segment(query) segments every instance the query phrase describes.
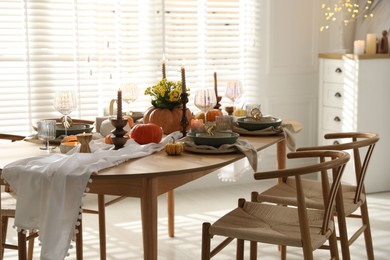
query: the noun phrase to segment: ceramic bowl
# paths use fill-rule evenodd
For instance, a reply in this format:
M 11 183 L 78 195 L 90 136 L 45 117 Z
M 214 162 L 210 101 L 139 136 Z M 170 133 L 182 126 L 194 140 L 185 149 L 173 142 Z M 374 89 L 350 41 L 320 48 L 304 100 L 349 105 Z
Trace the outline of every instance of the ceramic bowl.
M 74 124 L 69 128 L 67 130 L 67 135 L 76 135 L 80 133 L 89 133 L 93 130 L 94 126 L 93 125 L 85 124 Z M 65 135 L 65 129 L 62 123 L 57 123 L 56 128 L 56 135 L 57 137 L 63 135 Z
M 270 116 L 265 116 L 258 119 L 260 120 L 255 120 L 254 118 L 250 117 L 239 118 L 238 117 L 237 122 L 239 126 L 240 127 L 250 131 L 253 131 L 265 129 L 269 127 L 276 127 L 281 125 L 282 121 L 281 119 Z
M 210 135 L 207 133 L 200 133 L 190 132 L 188 135 L 193 142 L 197 145 L 205 145 L 212 146 L 217 148 L 224 144 L 232 144 L 236 142 L 239 136 L 239 134 L 232 132 L 227 133 L 223 132 L 217 132 L 213 134 L 215 135 Z

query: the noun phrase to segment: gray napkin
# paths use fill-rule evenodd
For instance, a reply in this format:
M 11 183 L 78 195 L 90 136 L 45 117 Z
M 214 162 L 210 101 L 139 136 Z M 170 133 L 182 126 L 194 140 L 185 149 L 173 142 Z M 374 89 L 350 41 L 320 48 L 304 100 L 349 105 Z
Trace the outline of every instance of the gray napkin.
M 202 145 L 196 145 L 188 136 L 180 140 L 184 142 L 184 145 L 197 148 L 197 149 L 212 150 L 218 151 L 219 150 L 223 151 L 224 150 L 228 149 L 235 148 L 241 152 L 245 155 L 254 171 L 257 171 L 257 152 L 256 150 L 249 142 L 245 140 L 239 139 L 233 144 L 226 144 L 222 145 L 218 148 L 212 146 Z

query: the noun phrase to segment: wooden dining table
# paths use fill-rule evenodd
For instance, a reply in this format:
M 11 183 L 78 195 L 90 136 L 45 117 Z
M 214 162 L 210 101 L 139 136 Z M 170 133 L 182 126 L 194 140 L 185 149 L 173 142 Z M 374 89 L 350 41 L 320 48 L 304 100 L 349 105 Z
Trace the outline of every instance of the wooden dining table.
M 98 194 L 99 199 L 99 203 L 104 209 L 104 195 L 110 195 L 140 198 L 141 206 L 142 229 L 144 254 L 144 260 L 156 260 L 158 257 L 158 228 L 157 224 L 158 214 L 158 196 L 168 193 L 168 213 L 170 234 L 173 234 L 174 225 L 173 222 L 174 209 L 173 190 L 183 185 L 215 171 L 238 160 L 245 158 L 243 154 L 239 152 L 219 154 L 205 154 L 186 152 L 178 156 L 169 156 L 163 151 L 144 157 L 130 160 L 116 166 L 101 171 L 97 174 L 91 176 L 92 182 L 88 184 L 89 192 L 87 193 Z M 36 156 L 47 152 L 39 149 L 36 143 L 24 141 L 1 144 L 0 170 L 7 164 L 19 159 Z M 240 138 L 248 140 L 258 151 L 263 150 L 271 146 L 276 145 L 277 154 L 277 168 L 281 169 L 286 167 L 286 141 L 283 134 L 277 135 L 265 136 L 241 136 Z M 105 248 L 101 253 L 101 259 L 105 259 Z M 82 259 L 82 252 L 78 252 L 78 259 Z M 103 215 L 100 225 L 104 225 L 105 220 Z

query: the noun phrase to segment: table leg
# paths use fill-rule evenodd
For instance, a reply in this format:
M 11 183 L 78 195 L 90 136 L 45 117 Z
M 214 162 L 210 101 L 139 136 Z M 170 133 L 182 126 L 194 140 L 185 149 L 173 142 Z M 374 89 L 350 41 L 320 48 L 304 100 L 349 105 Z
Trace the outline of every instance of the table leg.
M 157 236 L 157 217 L 158 213 L 157 206 L 157 180 L 153 178 L 148 178 L 144 180 L 143 187 L 143 192 L 141 198 L 141 206 L 142 222 L 143 236 L 144 260 L 157 260 L 158 247 Z
M 105 216 L 105 199 L 104 195 L 100 194 L 98 194 L 98 213 L 99 231 L 100 251 L 100 258 L 101 260 L 105 260 L 106 258 L 106 235 Z
M 167 200 L 168 218 L 168 231 L 169 237 L 174 237 L 174 216 L 175 218 L 174 210 L 174 191 L 172 190 L 167 192 Z
M 277 143 L 277 169 L 285 169 L 286 167 L 286 142 L 284 138 L 283 140 Z M 284 181 L 280 179 L 279 178 L 278 182 Z

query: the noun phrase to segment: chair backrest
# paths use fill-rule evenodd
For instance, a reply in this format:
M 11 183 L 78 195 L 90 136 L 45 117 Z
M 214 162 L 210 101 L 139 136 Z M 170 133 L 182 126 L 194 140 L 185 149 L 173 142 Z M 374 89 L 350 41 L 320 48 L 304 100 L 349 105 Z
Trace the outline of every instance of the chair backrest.
M 319 163 L 299 167 L 286 169 L 280 169 L 275 171 L 261 172 L 255 173 L 254 176 L 255 180 L 286 177 L 295 176 L 296 183 L 298 212 L 301 220 L 306 219 L 307 209 L 305 199 L 304 191 L 302 187 L 301 178 L 302 175 L 320 172 L 327 172 L 332 169 L 333 181 L 331 186 L 328 190 L 324 191 L 326 194 L 326 198 L 324 201 L 324 215 L 322 227 L 322 233 L 324 234 L 329 231 L 330 225 L 329 227 L 330 221 L 334 215 L 334 209 L 336 194 L 339 189 L 343 172 L 346 164 L 350 158 L 350 154 L 344 151 L 328 150 L 311 150 L 307 151 L 299 151 L 287 154 L 288 159 L 303 158 L 319 158 Z M 309 229 L 308 223 L 301 222 L 301 232 L 307 232 Z
M 379 135 L 375 133 L 363 132 L 342 132 L 340 133 L 329 133 L 324 136 L 325 139 L 350 139 L 350 142 L 337 143 L 330 145 L 319 146 L 313 147 L 306 147 L 298 148 L 297 151 L 314 150 L 327 150 L 325 149 L 334 150 L 352 150 L 353 152 L 354 163 L 355 167 L 356 183 L 357 186 L 355 194 L 354 201 L 356 204 L 360 200 L 362 191 L 364 190 L 364 182 L 368 166 L 374 149 L 376 144 L 379 140 Z M 362 160 L 362 154 L 365 159 Z

